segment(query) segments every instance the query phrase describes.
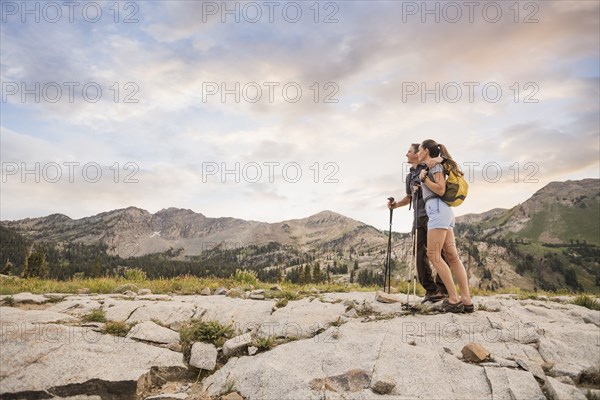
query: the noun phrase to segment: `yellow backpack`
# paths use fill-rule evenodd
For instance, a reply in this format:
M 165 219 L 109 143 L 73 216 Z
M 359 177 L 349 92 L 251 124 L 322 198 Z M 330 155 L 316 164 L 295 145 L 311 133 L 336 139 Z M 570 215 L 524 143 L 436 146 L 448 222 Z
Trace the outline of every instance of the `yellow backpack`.
M 468 184 L 462 171 L 456 171 L 451 169 L 449 164 L 443 160 L 442 164 L 444 172 L 447 177 L 446 182 L 446 189 L 444 195 L 440 198 L 450 206 L 455 207 L 463 203 L 468 193 Z

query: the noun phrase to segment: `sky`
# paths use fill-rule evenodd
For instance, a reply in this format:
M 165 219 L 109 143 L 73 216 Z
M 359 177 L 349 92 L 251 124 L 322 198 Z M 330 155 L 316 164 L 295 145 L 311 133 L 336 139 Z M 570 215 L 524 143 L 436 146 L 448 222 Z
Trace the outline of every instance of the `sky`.
M 385 230 L 389 225 L 386 197 L 403 198 L 408 145 L 431 138 L 445 145 L 466 173 L 471 185 L 467 200 L 454 210 L 456 216 L 510 207 L 526 200 L 549 182 L 600 177 L 600 1 L 574 1 L 424 2 L 398 1 L 168 1 L 1 2 L 2 11 L 0 52 L 2 189 L 0 193 L 0 219 L 10 220 L 61 213 L 76 219 L 132 205 L 152 212 L 171 207 L 190 209 L 210 217 L 230 217 L 269 222 L 307 217 L 327 209 Z M 411 228 L 412 212 L 395 209 L 393 230 L 406 232 Z

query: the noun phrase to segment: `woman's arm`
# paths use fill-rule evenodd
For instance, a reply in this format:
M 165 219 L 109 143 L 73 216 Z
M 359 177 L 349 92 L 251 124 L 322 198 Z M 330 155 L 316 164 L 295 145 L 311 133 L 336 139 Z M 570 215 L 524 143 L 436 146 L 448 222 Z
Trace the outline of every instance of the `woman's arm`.
M 428 174 L 426 174 L 422 184 L 428 185 L 426 186 L 438 196 L 443 196 L 445 192 L 446 186 L 445 177 L 443 172 L 436 172 L 434 175 L 434 181 L 430 180 Z

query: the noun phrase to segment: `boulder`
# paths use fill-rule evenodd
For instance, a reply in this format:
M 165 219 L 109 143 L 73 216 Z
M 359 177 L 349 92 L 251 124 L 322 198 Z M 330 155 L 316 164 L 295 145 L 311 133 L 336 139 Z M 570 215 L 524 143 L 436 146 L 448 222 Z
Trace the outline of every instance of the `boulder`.
M 67 299 L 48 308 L 47 311 L 64 313 L 78 317 L 80 317 L 90 313 L 94 310 L 102 308 L 102 305 L 98 301 L 88 298 L 81 300 L 75 299 L 71 299 L 67 298 Z
M 217 289 L 216 290 L 214 294 L 215 295 L 227 295 L 228 290 L 226 288 L 222 287 Z
M 165 302 L 159 301 L 150 303 L 135 309 L 127 320 L 128 323 L 148 321 L 154 319 L 159 321 L 163 324 L 168 326 L 175 322 L 184 322 L 190 320 L 196 311 L 194 306 L 188 303 L 173 301 Z
M 206 296 L 211 295 L 211 291 L 210 288 L 206 287 L 200 292 L 201 295 Z
M 49 301 L 49 298 L 43 295 L 28 293 L 30 292 L 17 293 L 19 294 L 12 295 L 13 303 L 16 304 L 43 304 Z
M 115 336 L 103 335 L 88 328 L 50 324 L 33 324 L 28 322 L 21 324 L 21 328 L 30 334 L 20 336 L 17 340 L 6 340 L 2 342 L 0 380 L 0 398 L 46 398 L 48 393 L 63 397 L 74 395 L 92 394 L 108 398 L 111 393 L 118 393 L 123 396 L 134 397 L 138 378 L 145 373 L 153 366 L 164 366 L 185 368 L 180 353 Z
M 152 294 L 152 291 L 149 289 L 145 288 L 138 290 L 137 294 L 141 296 L 148 295 Z
M 336 304 L 322 303 L 318 300 L 311 301 L 310 299 L 305 298 L 298 301 L 290 301 L 286 307 L 277 309 L 265 320 L 260 325 L 258 332 L 259 336 L 268 337 L 273 336 L 277 337 L 296 338 L 304 338 L 311 337 L 320 331 L 326 328 L 336 321 L 345 312 L 345 308 L 341 303 Z
M 234 355 L 238 354 L 244 351 L 251 343 L 252 339 L 250 334 L 246 334 L 244 335 L 240 335 L 230 339 L 225 342 L 223 346 L 223 353 L 226 357 L 230 357 Z
M 207 343 L 197 342 L 192 345 L 191 354 L 189 364 L 192 366 L 197 368 L 211 371 L 215 369 L 218 353 L 216 348 L 213 344 Z
M 128 332 L 127 337 L 133 339 L 161 344 L 174 344 L 179 342 L 179 335 L 177 332 L 161 326 L 151 321 L 147 321 L 137 324 Z
M 382 291 L 378 291 L 376 294 L 375 300 L 382 303 L 398 303 L 401 301 L 399 297 L 395 295 L 389 294 Z
M 562 383 L 555 379 L 551 377 L 546 377 L 545 386 L 544 386 L 548 393 L 551 400 L 586 400 L 586 397 L 580 390 L 573 386 Z
M 481 344 L 472 342 L 464 346 L 461 352 L 465 360 L 469 362 L 480 363 L 490 358 L 490 354 Z

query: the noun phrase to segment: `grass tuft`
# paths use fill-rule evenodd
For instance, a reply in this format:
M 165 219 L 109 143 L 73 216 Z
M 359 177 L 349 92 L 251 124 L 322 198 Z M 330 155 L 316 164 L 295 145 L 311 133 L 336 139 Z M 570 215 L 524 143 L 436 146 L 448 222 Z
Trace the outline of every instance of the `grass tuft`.
M 125 337 L 134 325 L 128 324 L 123 321 L 108 321 L 105 325 L 103 333 L 112 335 L 116 336 Z
M 598 300 L 593 297 L 592 297 L 588 295 L 582 294 L 577 296 L 573 299 L 572 304 L 573 304 L 587 308 L 591 310 L 600 311 L 600 302 L 598 302 Z
M 81 318 L 82 322 L 86 323 L 89 322 L 106 322 L 105 312 L 103 310 L 99 309 L 95 309 L 90 313 L 86 315 L 85 315 Z

